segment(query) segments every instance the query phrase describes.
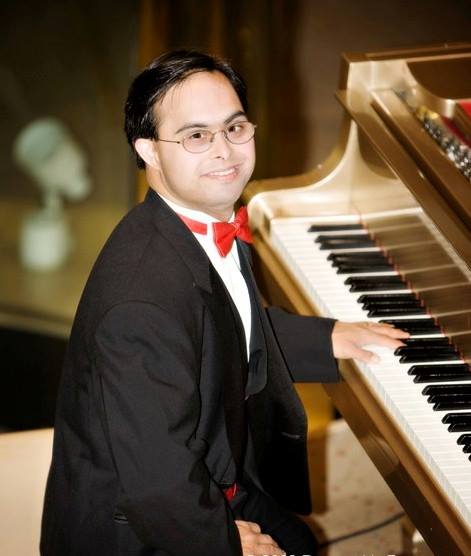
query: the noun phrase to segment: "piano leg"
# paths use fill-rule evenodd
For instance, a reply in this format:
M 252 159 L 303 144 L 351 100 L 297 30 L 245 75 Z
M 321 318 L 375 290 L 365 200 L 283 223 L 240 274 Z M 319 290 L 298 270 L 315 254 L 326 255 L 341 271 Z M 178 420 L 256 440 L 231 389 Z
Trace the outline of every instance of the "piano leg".
M 434 554 L 426 543 L 419 531 L 415 527 L 411 520 L 406 515 L 402 520 L 401 524 L 402 528 L 403 546 L 403 552 L 401 556 L 434 556 Z
M 297 383 L 295 386 L 298 394 L 304 406 L 308 419 L 308 458 L 312 507 L 313 513 L 322 513 L 328 510 L 327 489 L 327 471 L 326 467 L 327 463 L 327 436 L 326 434 L 328 425 L 332 419 L 332 406 L 329 399 L 325 396 L 321 390 L 319 385 L 307 383 Z

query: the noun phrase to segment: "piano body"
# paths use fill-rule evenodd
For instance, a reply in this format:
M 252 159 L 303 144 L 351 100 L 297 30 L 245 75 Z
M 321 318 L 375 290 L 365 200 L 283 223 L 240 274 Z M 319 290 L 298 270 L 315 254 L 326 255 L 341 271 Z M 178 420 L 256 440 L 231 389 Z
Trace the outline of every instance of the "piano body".
M 301 314 L 318 314 L 348 321 L 389 321 L 411 332 L 411 339 L 400 353 L 376 349 L 382 361 L 374 366 L 350 361 L 341 364 L 342 381 L 324 387 L 432 550 L 438 555 L 471 555 L 471 547 L 471 345 L 471 172 L 469 122 L 463 114 L 471 97 L 471 42 L 452 45 L 344 56 L 337 98 L 346 110 L 341 141 L 327 161 L 306 175 L 251 182 L 246 192 L 262 291 L 269 301 L 279 302 Z

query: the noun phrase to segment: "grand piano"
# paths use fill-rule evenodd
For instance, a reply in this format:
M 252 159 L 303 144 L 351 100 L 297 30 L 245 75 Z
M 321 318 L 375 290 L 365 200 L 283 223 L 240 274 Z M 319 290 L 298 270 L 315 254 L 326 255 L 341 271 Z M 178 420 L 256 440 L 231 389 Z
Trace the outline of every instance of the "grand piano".
M 254 234 L 257 265 L 266 298 L 285 301 L 288 307 L 305 314 L 316 314 L 348 321 L 388 322 L 411 332 L 407 345 L 394 352 L 374 347 L 382 361 L 369 365 L 352 361 L 341 365 L 342 381 L 324 388 L 350 426 L 435 555 L 471 555 L 471 123 L 471 42 L 414 49 L 343 55 L 338 98 L 346 112 L 339 144 L 326 162 L 305 175 L 251 182 L 245 193 Z

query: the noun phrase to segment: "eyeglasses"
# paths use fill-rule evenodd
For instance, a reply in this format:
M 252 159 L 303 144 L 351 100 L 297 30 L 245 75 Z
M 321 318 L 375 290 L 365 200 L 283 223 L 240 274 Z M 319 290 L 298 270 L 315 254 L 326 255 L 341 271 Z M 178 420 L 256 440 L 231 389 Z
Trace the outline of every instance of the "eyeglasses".
M 157 141 L 172 143 L 181 144 L 186 151 L 195 154 L 202 153 L 210 149 L 211 145 L 214 141 L 216 134 L 222 132 L 226 140 L 233 144 L 243 144 L 248 142 L 254 137 L 256 125 L 248 121 L 232 123 L 223 129 L 213 132 L 206 129 L 199 129 L 192 132 L 179 141 L 156 138 Z

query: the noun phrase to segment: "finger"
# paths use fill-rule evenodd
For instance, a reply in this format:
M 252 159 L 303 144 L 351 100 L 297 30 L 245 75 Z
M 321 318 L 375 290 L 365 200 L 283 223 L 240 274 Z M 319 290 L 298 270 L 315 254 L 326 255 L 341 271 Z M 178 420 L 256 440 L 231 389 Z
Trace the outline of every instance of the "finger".
M 261 532 L 261 528 L 260 527 L 257 523 L 253 522 L 246 521 L 240 520 L 235 520 L 235 522 L 238 526 L 241 525 L 244 529 L 255 533 L 259 533 Z
M 269 555 L 270 556 L 283 556 L 287 553 L 285 551 L 281 549 L 278 545 L 274 544 L 269 544 L 265 545 L 259 545 L 258 550 L 259 550 L 261 555 L 265 556 Z
M 277 550 L 281 550 L 279 546 L 276 542 L 270 535 L 261 533 L 247 532 L 242 535 L 241 538 L 242 545 L 246 547 L 255 546 L 259 549 L 262 547 L 266 549 L 269 547 L 275 548 Z
M 395 349 L 404 345 L 399 339 L 395 339 L 385 335 L 373 333 L 369 333 L 371 334 L 366 338 L 362 339 L 361 345 L 375 345 L 385 347 L 392 349 Z
M 241 540 L 243 545 L 254 546 L 264 546 L 262 547 L 271 546 L 275 547 L 278 549 L 280 548 L 274 539 L 270 535 L 250 532 L 242 535 Z
M 279 547 L 275 540 L 269 535 L 267 534 L 260 534 L 258 537 L 258 542 L 261 544 L 275 546 L 279 549 Z
M 253 539 L 250 540 L 244 539 L 242 543 L 241 542 L 244 556 L 248 555 L 253 556 L 265 556 L 269 555 L 278 556 L 285 556 L 286 552 L 282 549 L 275 543 L 260 543 Z
M 257 544 L 259 545 L 254 545 L 247 547 L 243 547 L 244 555 L 246 551 L 250 556 L 283 556 L 287 553 L 278 546 L 279 545 L 273 544 Z
M 286 556 L 286 552 L 281 549 L 265 545 L 262 547 L 258 547 L 260 546 L 254 547 L 248 546 L 246 547 L 242 546 L 243 556 Z
M 399 331 L 399 334 L 393 331 L 385 333 L 386 332 L 372 325 L 368 328 L 363 330 L 361 335 L 357 339 L 356 344 L 361 345 L 368 345 L 366 344 L 384 346 L 393 349 L 404 345 L 402 341 L 403 337 L 402 331 Z
M 352 358 L 363 362 L 372 364 L 376 364 L 380 362 L 380 357 L 372 352 L 361 348 L 357 346 L 352 345 L 350 350 Z
M 393 328 L 378 330 L 378 333 L 389 336 L 389 337 L 399 339 L 405 339 L 410 337 L 410 333 L 404 330 L 403 330 L 393 327 Z
M 402 330 L 390 324 L 384 323 L 374 323 L 373 326 L 374 330 L 380 334 L 384 334 L 393 338 L 409 338 L 410 334 L 404 330 Z
M 403 339 L 407 338 L 411 335 L 405 331 L 395 327 L 392 325 L 385 323 L 368 323 L 371 330 L 373 330 L 378 333 L 384 335 L 388 336 L 392 338 Z
M 258 534 L 261 533 L 261 529 L 259 525 L 256 523 L 252 522 L 248 522 L 249 526 L 251 531 Z

